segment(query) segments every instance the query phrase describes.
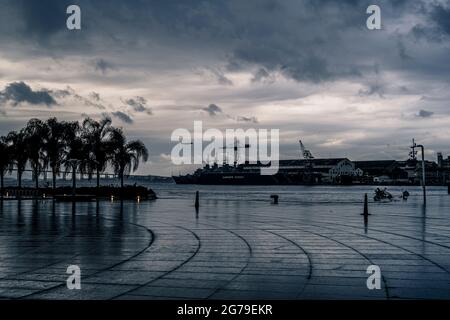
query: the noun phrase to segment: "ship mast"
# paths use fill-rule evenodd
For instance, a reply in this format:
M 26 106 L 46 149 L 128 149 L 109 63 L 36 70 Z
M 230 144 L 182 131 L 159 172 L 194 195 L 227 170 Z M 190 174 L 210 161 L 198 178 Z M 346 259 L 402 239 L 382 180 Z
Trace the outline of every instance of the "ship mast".
M 234 167 L 236 167 L 238 162 L 238 158 L 239 154 L 238 155 L 238 150 L 242 148 L 246 149 L 250 148 L 250 145 L 248 144 L 240 145 L 238 140 L 235 136 L 234 141 L 234 145 L 230 148 L 233 148 L 234 154 Z M 225 147 L 221 148 L 223 149 L 229 149 L 229 147 L 227 146 Z
M 417 147 L 416 142 L 415 144 L 415 139 L 413 138 L 412 140 L 412 144 L 411 149 L 412 149 L 409 153 L 410 159 L 415 161 L 416 159 L 417 161 L 417 151 L 415 150 Z

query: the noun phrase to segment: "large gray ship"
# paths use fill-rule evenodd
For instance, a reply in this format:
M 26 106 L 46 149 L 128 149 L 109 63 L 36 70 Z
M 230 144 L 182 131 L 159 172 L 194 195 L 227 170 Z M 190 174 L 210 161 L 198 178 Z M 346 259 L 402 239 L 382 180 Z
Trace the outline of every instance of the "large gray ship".
M 291 185 L 314 184 L 332 183 L 339 184 L 351 184 L 355 176 L 359 171 L 354 169 L 354 164 L 346 158 L 332 158 L 334 159 L 282 160 L 279 163 L 279 168 L 277 173 L 273 175 L 261 175 L 261 168 L 265 166 L 259 163 L 253 164 L 247 163 L 236 165 L 231 165 L 225 164 L 221 166 L 217 164 L 209 165 L 208 164 L 191 174 L 176 176 L 172 176 L 177 184 L 196 184 L 219 185 Z M 331 172 L 330 176 L 330 170 L 336 170 Z

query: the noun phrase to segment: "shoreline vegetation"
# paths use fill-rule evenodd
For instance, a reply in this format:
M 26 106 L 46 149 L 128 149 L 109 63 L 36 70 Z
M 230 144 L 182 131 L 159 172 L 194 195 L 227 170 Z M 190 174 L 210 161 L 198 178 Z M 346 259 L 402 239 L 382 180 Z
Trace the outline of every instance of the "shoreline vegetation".
M 114 127 L 110 118 L 106 117 L 99 121 L 86 117 L 81 123 L 77 121 L 71 122 L 59 121 L 55 118 L 51 118 L 46 121 L 35 119 L 29 120 L 25 127 L 17 131 L 12 131 L 5 136 L 0 136 L 0 194 L 1 198 L 19 197 L 18 198 L 31 196 L 41 198 L 50 197 L 61 200 L 83 201 L 92 198 L 102 199 L 107 198 L 147 200 L 156 198 L 154 191 L 142 186 L 124 186 L 124 178 L 139 168 L 140 163 L 148 160 L 148 149 L 141 140 L 128 141 L 122 129 Z M 106 173 L 107 169 L 112 170 L 120 183 L 120 187 L 110 186 L 101 186 L 101 175 Z M 96 179 L 96 187 L 77 187 L 77 175 L 88 176 L 88 180 Z M 4 183 L 4 177 L 7 172 L 12 173 L 14 170 L 17 174 L 17 186 L 5 188 Z M 33 180 L 35 184 L 35 188 L 23 188 L 22 183 L 22 176 L 25 171 L 31 171 Z M 72 176 L 72 187 L 57 186 L 57 179 L 62 174 Z M 43 187 L 39 185 L 39 177 L 50 171 L 52 179 L 52 187 Z

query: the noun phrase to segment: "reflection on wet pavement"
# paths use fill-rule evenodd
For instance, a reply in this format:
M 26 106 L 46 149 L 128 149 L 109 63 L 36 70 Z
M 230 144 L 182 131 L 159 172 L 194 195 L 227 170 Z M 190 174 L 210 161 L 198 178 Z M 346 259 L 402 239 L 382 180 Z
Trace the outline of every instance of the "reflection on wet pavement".
M 200 199 L 200 207 L 197 211 L 192 198 L 168 197 L 152 202 L 127 202 L 55 203 L 50 200 L 7 200 L 0 204 L 0 298 L 62 299 L 176 299 L 180 298 L 205 299 L 249 299 L 258 298 L 281 299 L 339 299 L 450 298 L 450 196 L 443 193 L 428 197 L 427 207 L 423 206 L 419 197 L 412 197 L 408 200 L 382 204 L 370 203 L 370 217 L 361 216 L 363 202 L 283 203 L 283 194 L 277 206 L 271 205 L 268 198 L 264 201 L 237 199 L 217 199 L 207 196 Z M 82 290 L 69 290 L 66 286 L 66 270 L 69 265 L 78 265 L 81 269 Z M 367 275 L 366 270 L 369 265 L 381 266 L 382 290 L 369 290 L 366 285 Z

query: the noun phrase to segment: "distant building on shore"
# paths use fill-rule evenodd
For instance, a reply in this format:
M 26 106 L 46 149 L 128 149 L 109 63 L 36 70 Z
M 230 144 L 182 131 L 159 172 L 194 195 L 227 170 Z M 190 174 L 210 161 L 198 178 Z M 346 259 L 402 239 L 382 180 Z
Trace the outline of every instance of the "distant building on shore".
M 422 176 L 422 162 L 417 160 L 409 159 L 405 161 L 390 160 L 370 161 L 355 161 L 355 166 L 363 171 L 364 182 L 368 183 L 395 184 L 420 184 Z M 435 162 L 429 161 L 425 161 L 426 171 L 426 178 L 427 184 L 445 184 L 447 180 L 443 179 L 443 175 L 440 175 L 438 166 Z
M 355 167 L 355 163 L 346 158 L 329 158 L 327 159 L 308 159 L 286 160 L 280 160 L 279 165 L 279 174 L 291 177 L 293 181 L 298 180 L 303 182 L 341 184 L 351 183 L 354 179 L 362 176 L 364 172 L 360 169 Z M 243 169 L 249 169 L 249 166 L 256 166 L 247 164 Z

